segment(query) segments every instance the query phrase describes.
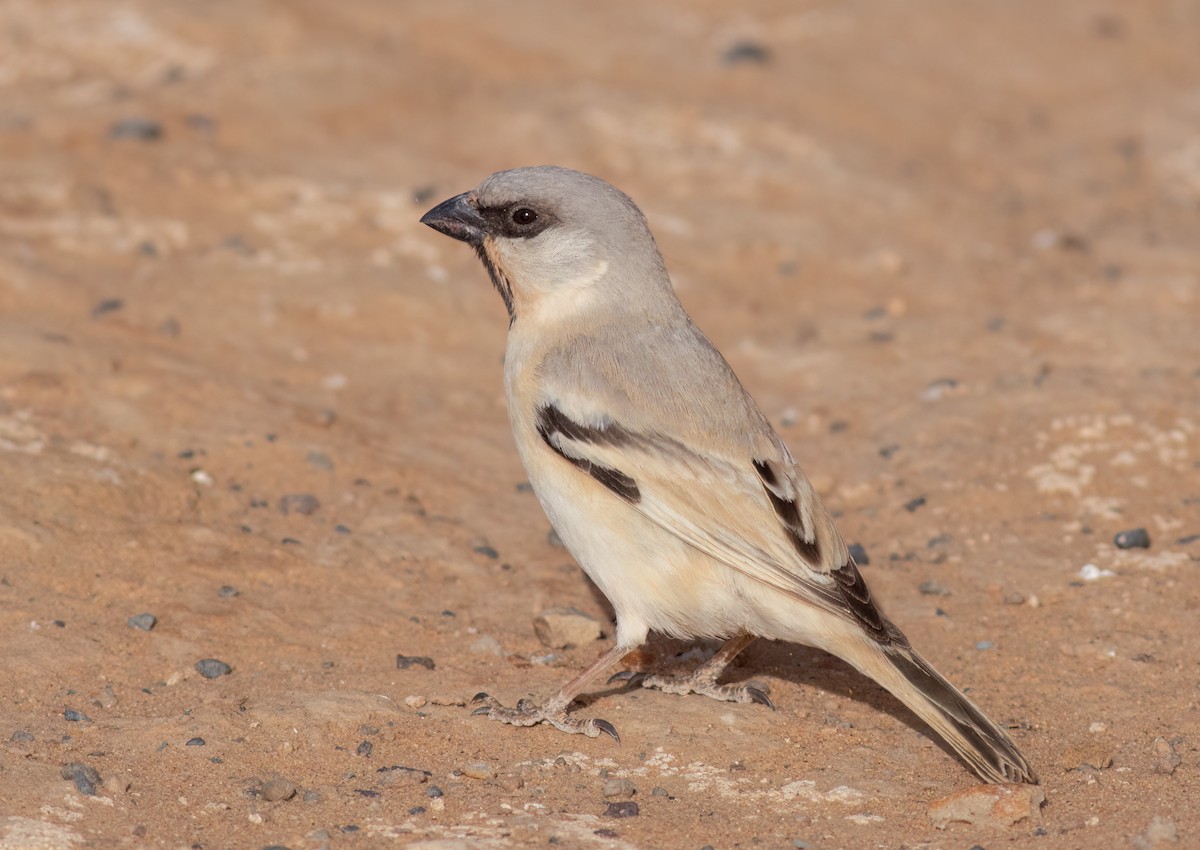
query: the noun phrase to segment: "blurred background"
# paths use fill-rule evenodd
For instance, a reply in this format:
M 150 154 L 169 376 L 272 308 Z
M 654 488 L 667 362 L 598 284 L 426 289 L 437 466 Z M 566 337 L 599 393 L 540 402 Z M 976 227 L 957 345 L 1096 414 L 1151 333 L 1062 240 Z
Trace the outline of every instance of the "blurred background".
M 794 647 L 756 647 L 744 663 L 774 682 L 777 716 L 648 693 L 601 701 L 630 744 L 618 751 L 537 731 L 484 727 L 456 703 L 484 688 L 505 698 L 548 691 L 604 644 L 546 654 L 529 621 L 545 605 L 574 605 L 603 622 L 605 609 L 551 538 L 512 448 L 499 378 L 506 315 L 471 252 L 417 224 L 422 212 L 500 168 L 553 163 L 596 173 L 624 189 L 645 209 L 685 306 L 726 355 L 872 563 L 867 578 L 916 644 L 1015 734 L 1046 780 L 1053 804 L 1014 836 L 1104 828 L 1103 844 L 1197 834 L 1194 756 L 1196 736 L 1200 518 L 1200 2 L 990 2 L 386 2 L 382 0 L 4 0 L 0 5 L 0 527 L 0 615 L 7 652 L 0 738 L 23 730 L 0 781 L 13 790 L 9 826 L 162 843 L 258 840 L 303 846 L 384 836 L 438 840 L 486 816 L 504 823 L 479 841 L 629 841 L 635 846 L 804 840 L 831 847 L 930 838 L 925 802 L 969 781 L 887 696 L 835 662 Z M 44 813 L 71 791 L 59 767 L 80 759 L 121 780 L 102 790 L 116 805 L 73 820 Z M 435 810 L 421 783 L 368 796 L 359 739 L 374 741 L 377 759 L 424 768 L 448 794 Z M 638 819 L 604 821 L 598 763 L 643 778 Z M 797 779 L 862 791 L 851 808 L 820 797 L 770 794 Z M 528 765 L 563 748 L 584 751 L 582 779 Z M 719 767 L 687 782 L 648 756 L 659 745 L 680 762 Z M 277 774 L 301 789 L 293 801 L 264 800 L 260 786 Z M 206 656 L 230 662 L 234 674 L 209 683 L 192 666 Z M 437 670 L 396 671 L 395 653 L 435 658 Z M 452 778 L 466 760 L 494 766 L 491 780 Z M 1149 545 L 1118 548 L 1114 535 L 1141 527 Z M 149 635 L 125 622 L 148 611 L 159 623 Z M 189 821 L 184 792 L 211 814 Z M 64 705 L 86 712 L 89 725 L 63 720 Z M 726 766 L 744 756 L 752 771 L 727 778 Z M 649 791 L 669 785 L 674 809 Z

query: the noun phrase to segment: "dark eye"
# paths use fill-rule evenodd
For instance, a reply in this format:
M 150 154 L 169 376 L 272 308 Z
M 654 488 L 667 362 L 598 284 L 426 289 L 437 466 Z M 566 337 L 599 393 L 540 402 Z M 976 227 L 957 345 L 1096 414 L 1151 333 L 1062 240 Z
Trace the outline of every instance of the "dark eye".
M 511 216 L 513 222 L 519 225 L 525 226 L 530 224 L 537 220 L 537 214 L 534 210 L 523 207 L 515 210 Z

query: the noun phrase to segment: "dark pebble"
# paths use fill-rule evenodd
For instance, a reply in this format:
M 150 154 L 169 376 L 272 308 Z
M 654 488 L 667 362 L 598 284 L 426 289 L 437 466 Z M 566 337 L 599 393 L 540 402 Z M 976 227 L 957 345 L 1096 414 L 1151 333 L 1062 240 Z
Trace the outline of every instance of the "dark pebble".
M 228 598 L 231 597 L 235 597 L 239 595 L 239 592 L 234 586 L 224 585 L 219 588 L 217 592 L 219 596 Z
M 24 741 L 31 742 L 36 740 L 35 735 L 26 731 L 18 730 L 13 732 L 12 736 L 10 738 L 10 742 L 22 742 Z
M 415 806 L 408 810 L 409 814 L 414 815 L 419 815 L 425 813 L 426 809 L 422 806 Z
M 1114 545 L 1120 549 L 1149 548 L 1151 544 L 1149 534 L 1145 528 L 1137 528 L 1118 532 L 1114 538 Z
M 64 719 L 70 722 L 91 722 L 92 720 L 89 716 L 73 708 L 66 708 L 63 713 Z
M 263 784 L 261 788 L 261 795 L 264 800 L 270 802 L 283 802 L 291 799 L 296 795 L 297 790 L 294 784 L 285 778 L 277 777 Z
M 115 298 L 103 299 L 94 306 L 91 312 L 91 317 L 94 319 L 99 318 L 109 313 L 119 311 L 124 307 L 124 303 L 123 299 Z
M 223 760 L 220 756 L 215 756 L 210 758 L 210 762 L 214 764 L 223 764 Z
M 528 482 L 520 482 L 516 484 L 516 488 L 517 492 L 522 493 L 532 493 L 533 491 L 532 485 Z
M 430 785 L 426 790 L 426 795 L 431 798 L 438 798 L 443 796 L 444 792 L 437 785 Z
M 181 451 L 177 453 L 177 457 L 181 459 L 193 459 L 196 455 L 195 450 L 189 448 Z
M 60 619 L 52 620 L 52 625 L 59 628 L 66 628 L 66 622 Z
M 150 613 L 143 613 L 128 618 L 127 623 L 129 627 L 140 630 L 149 631 L 153 629 L 157 622 L 156 616 Z
M 202 747 L 206 745 L 206 741 L 201 737 L 193 737 L 186 742 L 184 746 L 189 746 Z
M 473 551 L 486 557 L 494 560 L 499 558 L 499 552 L 493 547 L 486 544 L 474 546 Z
M 608 804 L 603 814 L 605 817 L 620 818 L 634 817 L 639 815 L 639 807 L 637 803 L 632 801 L 619 801 Z
M 281 539 L 281 544 L 286 545 L 292 545 L 299 546 L 303 545 L 301 541 L 295 538 L 289 537 L 285 537 Z
M 292 850 L 285 845 L 268 845 L 264 846 L 263 850 Z
M 914 512 L 916 511 L 926 504 L 926 497 L 922 496 L 919 496 L 905 503 L 904 508 L 909 512 Z
M 618 833 L 614 830 L 607 828 L 602 828 L 593 831 L 593 834 L 599 837 L 611 839 L 614 839 L 618 837 Z
M 664 788 L 660 786 L 655 786 L 651 791 L 651 796 L 658 796 L 665 797 L 669 796 L 669 792 Z
M 319 509 L 321 503 L 314 495 L 306 493 L 288 494 L 280 499 L 279 508 L 282 514 L 286 516 L 292 513 L 309 516 Z
M 337 524 L 334 529 L 336 533 L 344 535 L 348 535 L 352 533 L 352 530 L 344 524 Z
M 204 678 L 213 679 L 232 673 L 232 669 L 230 665 L 222 661 L 209 658 L 211 659 L 202 659 L 195 664 L 195 668 Z
M 746 64 L 754 64 L 763 65 L 769 63 L 771 57 L 769 49 L 757 41 L 743 40 L 735 43 L 726 50 L 722 57 L 722 62 L 727 65 Z
M 156 141 L 161 139 L 163 135 L 163 127 L 161 123 L 150 119 L 134 117 L 117 120 L 111 125 L 108 134 L 111 139 L 134 139 L 144 141 Z
M 870 565 L 870 559 L 864 547 L 858 543 L 853 543 L 848 546 L 848 550 L 851 557 L 859 567 Z
M 937 596 L 946 596 L 950 595 L 950 591 L 942 586 L 937 582 L 933 580 L 927 580 L 922 582 L 918 586 L 919 592 L 924 595 Z
M 348 824 L 340 827 L 340 831 L 344 833 L 354 833 L 360 830 L 360 826 L 353 824 Z
M 409 669 L 410 667 L 417 666 L 423 667 L 431 671 L 435 669 L 435 663 L 433 659 L 429 657 L 425 657 L 398 655 L 396 657 L 396 665 L 397 669 Z
M 97 788 L 101 783 L 101 778 L 95 769 L 85 764 L 77 762 L 70 762 L 61 769 L 60 774 L 63 779 L 72 779 L 78 791 L 86 796 L 97 796 Z
M 319 802 L 322 800 L 322 796 L 320 792 L 315 790 L 310 789 L 303 792 L 302 798 L 304 802 Z
M 1176 545 L 1189 545 L 1200 540 L 1200 534 L 1192 534 L 1180 538 L 1176 540 Z
M 952 534 L 944 533 L 927 540 L 927 548 L 931 548 L 951 542 L 953 539 Z
M 358 730 L 361 735 L 375 735 L 379 733 L 379 728 L 368 724 L 361 724 Z
M 373 748 L 373 744 L 369 741 L 364 740 L 356 747 L 356 754 L 360 756 L 368 757 L 371 755 Z
M 895 455 L 901 448 L 901 446 L 897 444 L 890 444 L 880 448 L 878 451 L 879 455 L 885 459 L 889 459 Z
M 367 798 L 377 798 L 381 796 L 380 792 L 369 789 L 354 789 L 354 793 Z

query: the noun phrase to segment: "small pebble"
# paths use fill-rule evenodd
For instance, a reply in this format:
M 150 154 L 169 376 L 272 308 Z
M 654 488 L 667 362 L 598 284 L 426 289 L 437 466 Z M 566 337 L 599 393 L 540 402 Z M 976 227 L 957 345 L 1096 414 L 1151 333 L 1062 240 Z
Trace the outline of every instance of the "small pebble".
M 140 630 L 149 631 L 153 629 L 157 622 L 156 616 L 150 613 L 143 613 L 128 618 L 127 623 L 129 627 Z
M 224 585 L 219 588 L 217 592 L 219 596 L 227 598 L 239 596 L 239 592 L 234 586 Z
M 206 745 L 206 741 L 201 737 L 193 737 L 186 742 L 184 746 L 189 746 L 202 747 Z
M 621 801 L 619 802 L 612 802 L 608 804 L 603 814 L 604 817 L 619 818 L 635 817 L 639 815 L 639 807 L 637 803 L 632 801 Z
M 522 777 L 516 774 L 509 773 L 500 776 L 498 781 L 501 788 L 506 791 L 511 793 L 521 789 L 524 785 L 524 781 Z
M 63 713 L 64 719 L 69 722 L 92 722 L 91 718 L 85 714 L 73 708 L 66 708 Z
M 380 792 L 370 789 L 354 789 L 354 793 L 367 798 L 377 798 L 381 796 Z
M 1136 528 L 1119 532 L 1115 536 L 1113 541 L 1115 546 L 1120 549 L 1149 548 L 1151 544 L 1149 534 L 1145 528 Z
M 490 559 L 495 560 L 499 558 L 499 552 L 493 546 L 486 544 L 483 544 L 473 547 L 473 551 Z
M 916 511 L 925 505 L 927 500 L 925 496 L 920 496 L 910 500 L 904 504 L 904 509 L 911 513 Z
M 297 792 L 296 786 L 288 780 L 281 777 L 277 777 L 263 784 L 261 791 L 262 799 L 269 802 L 280 802 L 289 800 L 295 796 Z
M 731 45 L 724 53 L 722 57 L 722 62 L 727 65 L 751 64 L 758 65 L 764 65 L 769 63 L 771 58 L 769 49 L 764 45 L 756 41 L 742 40 Z
M 358 730 L 360 735 L 375 735 L 379 733 L 380 729 L 372 725 L 366 724 L 361 724 Z
M 425 813 L 426 809 L 422 806 L 411 807 L 407 812 L 411 815 L 419 815 Z
M 322 796 L 320 792 L 316 790 L 311 789 L 303 792 L 302 799 L 305 802 L 319 802 L 322 800 Z
M 435 663 L 433 659 L 429 657 L 419 656 L 407 656 L 398 654 L 396 657 L 396 667 L 401 670 L 416 666 L 423 667 L 431 671 L 435 669 Z
M 60 770 L 60 776 L 64 779 L 72 779 L 78 791 L 87 796 L 97 796 L 97 788 L 101 783 L 101 779 L 98 773 L 93 767 L 77 762 L 70 762 Z
M 1169 776 L 1173 775 L 1181 763 L 1181 758 L 1176 751 L 1173 743 L 1162 737 L 1157 737 L 1154 742 L 1156 760 L 1153 766 L 1153 773 Z
M 982 651 L 992 649 L 994 645 L 993 642 L 985 640 L 977 643 L 975 649 Z
M 309 465 L 316 469 L 324 471 L 332 471 L 335 467 L 335 465 L 329 456 L 319 451 L 309 451 L 306 458 Z
M 585 613 L 574 608 L 564 607 L 551 607 L 543 610 L 534 618 L 533 627 L 538 639 L 547 647 L 561 649 L 586 645 L 602 637 L 602 630 L 599 622 Z
M 336 533 L 344 535 L 348 535 L 352 533 L 352 530 L 348 527 L 342 524 L 339 524 L 334 527 Z
M 422 784 L 428 781 L 431 774 L 426 770 L 398 765 L 393 765 L 380 768 L 376 772 L 382 776 L 377 784 L 384 785 L 389 785 L 399 782 L 410 784 Z
M 196 662 L 195 668 L 204 678 L 213 679 L 226 675 L 233 671 L 230 665 L 220 660 L 208 658 Z
M 860 568 L 870 564 L 870 559 L 866 550 L 860 543 L 853 543 L 848 546 L 849 555 Z
M 32 742 L 36 740 L 35 736 L 31 733 L 22 730 L 18 730 L 13 732 L 10 738 L 10 742 Z
M 373 745 L 370 741 L 364 740 L 356 747 L 356 754 L 365 757 L 370 757 L 373 749 Z
M 565 548 L 565 545 L 558 534 L 557 531 L 552 528 L 548 533 L 547 537 L 547 541 L 549 545 L 555 548 Z
M 112 139 L 131 139 L 143 141 L 158 141 L 163 137 L 164 131 L 161 122 L 139 117 L 119 119 L 110 126 L 108 136 Z
M 947 596 L 951 595 L 949 591 L 934 580 L 927 580 L 922 582 L 918 586 L 918 590 L 922 595 L 939 596 Z
M 627 779 L 621 778 L 608 779 L 603 788 L 603 795 L 605 798 L 624 797 L 631 797 L 635 795 L 637 790 L 633 782 Z
M 434 799 L 442 797 L 444 793 L 441 788 L 435 785 L 430 785 L 426 790 L 426 796 Z
M 320 506 L 320 502 L 314 495 L 306 493 L 299 494 L 287 494 L 280 499 L 279 506 L 280 512 L 285 516 L 295 513 L 305 516 L 309 516 L 318 510 Z
M 117 298 L 103 299 L 95 305 L 91 312 L 91 317 L 94 319 L 109 313 L 119 311 L 124 308 L 124 300 Z
M 651 796 L 665 797 L 669 797 L 669 792 L 664 788 L 660 786 L 655 786 L 651 791 Z
M 406 706 L 415 709 L 419 709 L 424 707 L 428 703 L 428 699 L 422 695 L 411 695 L 406 697 L 404 701 Z
M 470 778 L 482 780 L 493 778 L 496 774 L 495 770 L 492 765 L 484 762 L 470 763 L 461 769 L 462 774 Z

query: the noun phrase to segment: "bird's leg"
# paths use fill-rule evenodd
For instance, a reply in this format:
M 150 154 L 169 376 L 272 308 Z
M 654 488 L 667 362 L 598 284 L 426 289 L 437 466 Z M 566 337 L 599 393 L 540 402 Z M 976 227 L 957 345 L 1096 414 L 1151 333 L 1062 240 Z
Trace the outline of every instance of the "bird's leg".
M 621 681 L 647 688 L 658 689 L 667 693 L 680 694 L 697 693 L 723 701 L 760 703 L 774 710 L 765 685 L 754 681 L 741 684 L 718 685 L 717 680 L 733 659 L 755 639 L 753 635 L 741 634 L 725 642 L 711 659 L 688 676 L 663 676 L 631 671 L 618 672 L 608 680 L 609 684 Z
M 607 721 L 595 718 L 577 718 L 568 714 L 567 709 L 571 702 L 601 673 L 629 652 L 631 647 L 618 645 L 613 647 L 578 675 L 563 685 L 557 694 L 539 705 L 527 699 L 520 700 L 516 708 L 506 708 L 486 693 L 476 694 L 471 703 L 478 706 L 472 711 L 472 715 L 485 715 L 491 719 L 517 726 L 531 726 L 540 723 L 547 723 L 562 731 L 596 737 L 603 733 L 609 735 L 619 743 L 620 739 L 615 727 Z

